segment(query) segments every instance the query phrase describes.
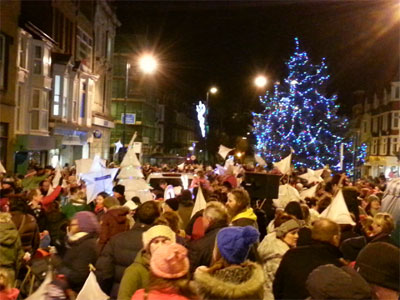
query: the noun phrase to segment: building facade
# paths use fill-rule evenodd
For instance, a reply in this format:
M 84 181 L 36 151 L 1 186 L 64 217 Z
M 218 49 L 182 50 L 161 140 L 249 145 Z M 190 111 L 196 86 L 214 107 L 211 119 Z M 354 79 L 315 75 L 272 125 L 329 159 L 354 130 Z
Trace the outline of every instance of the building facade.
M 112 79 L 112 53 L 116 27 L 120 25 L 107 0 L 69 1 L 8 1 L 20 5 L 18 23 L 14 25 L 17 35 L 15 46 L 17 55 L 14 67 L 18 71 L 13 79 L 15 83 L 13 114 L 13 130 L 9 131 L 10 140 L 15 140 L 13 149 L 7 149 L 7 154 L 10 158 L 7 169 L 23 173 L 31 162 L 42 165 L 73 164 L 75 160 L 99 154 L 104 158 L 108 158 L 110 130 L 113 126 L 110 116 L 110 98 Z M 10 9 L 2 10 L 1 13 L 7 15 Z
M 396 76 L 396 79 L 388 86 L 377 93 L 371 95 L 367 95 L 360 91 L 356 93 L 358 102 L 353 108 L 354 119 L 358 120 L 354 127 L 359 137 L 360 143 L 366 143 L 368 147 L 367 153 L 368 153 L 366 162 L 363 167 L 361 174 L 375 177 L 383 174 L 387 177 L 400 176 L 400 160 L 400 86 L 400 76 Z

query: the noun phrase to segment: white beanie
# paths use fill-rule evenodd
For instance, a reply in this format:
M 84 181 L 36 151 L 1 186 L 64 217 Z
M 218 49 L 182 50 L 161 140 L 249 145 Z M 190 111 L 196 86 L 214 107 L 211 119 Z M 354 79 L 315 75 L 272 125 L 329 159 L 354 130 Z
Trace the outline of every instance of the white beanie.
M 157 225 L 152 227 L 145 232 L 144 232 L 142 237 L 143 243 L 143 248 L 147 248 L 151 241 L 156 238 L 159 237 L 165 237 L 171 240 L 172 244 L 176 242 L 176 235 L 168 226 L 164 225 Z

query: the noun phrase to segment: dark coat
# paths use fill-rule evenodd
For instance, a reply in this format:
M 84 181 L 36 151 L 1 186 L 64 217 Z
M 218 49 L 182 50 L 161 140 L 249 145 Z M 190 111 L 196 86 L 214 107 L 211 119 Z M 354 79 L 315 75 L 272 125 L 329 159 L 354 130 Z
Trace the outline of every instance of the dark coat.
M 197 240 L 191 241 L 189 244 L 189 252 L 190 268 L 191 272 L 194 272 L 196 268 L 203 265 L 209 267 L 211 263 L 212 255 L 215 244 L 216 237 L 219 231 L 225 227 L 229 225 L 224 222 L 220 222 L 213 225 L 209 227 L 206 231 L 205 235 L 201 238 Z
M 10 213 L 12 216 L 12 220 L 16 227 L 19 233 L 21 240 L 23 250 L 26 252 L 34 253 L 38 247 L 40 242 L 39 229 L 38 225 L 35 218 L 29 214 L 25 214 L 19 211 L 14 211 Z
M 119 233 L 123 232 L 129 229 L 129 222 L 127 216 L 129 213 L 129 209 L 126 207 L 115 207 L 107 211 L 103 216 L 101 220 L 101 226 L 99 238 L 99 242 L 100 252 L 106 244 L 110 239 L 112 237 Z
M 71 288 L 78 293 L 83 286 L 89 274 L 89 264 L 95 264 L 98 256 L 97 247 L 97 238 L 96 234 L 90 233 L 86 235 L 75 241 L 68 241 L 66 244 L 67 249 L 62 259 L 62 266 L 59 271 L 60 273 L 65 275 Z
M 118 234 L 110 239 L 110 240 L 104 248 L 96 264 L 96 275 L 100 285 L 104 292 L 110 295 L 111 299 L 115 299 L 117 298 L 119 286 L 125 269 L 133 263 L 137 253 L 143 248 L 142 237 L 143 232 L 147 231 L 152 226 L 136 222 L 132 229 Z
M 320 265 L 331 264 L 335 265 L 339 267 L 343 266 L 339 260 L 341 256 L 339 249 L 328 243 L 314 241 L 311 245 L 294 248 L 286 252 L 276 273 L 273 285 L 273 291 L 275 299 L 303 299 L 308 298 L 309 294 L 306 288 L 306 281 L 309 274 Z

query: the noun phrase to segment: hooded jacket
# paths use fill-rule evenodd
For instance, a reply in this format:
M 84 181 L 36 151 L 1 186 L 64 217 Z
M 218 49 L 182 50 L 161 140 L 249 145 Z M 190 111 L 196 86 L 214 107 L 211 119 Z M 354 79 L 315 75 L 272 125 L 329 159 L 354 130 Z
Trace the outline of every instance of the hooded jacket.
M 101 221 L 101 225 L 99 238 L 99 242 L 100 251 L 102 250 L 111 237 L 121 232 L 123 232 L 129 229 L 129 221 L 127 217 L 129 213 L 129 209 L 126 207 L 121 207 L 117 206 L 109 209 L 102 217 Z
M 280 239 L 276 237 L 276 233 L 272 232 L 265 237 L 258 247 L 258 253 L 262 261 L 265 280 L 264 285 L 264 300 L 270 299 L 274 299 L 272 288 L 275 275 L 284 254 L 290 249 L 288 245 Z
M 247 225 L 253 226 L 256 228 L 258 228 L 257 223 L 257 217 L 254 212 L 252 208 L 247 208 L 246 210 L 238 214 L 232 218 L 231 222 L 233 226 L 249 226 Z
M 20 236 L 23 249 L 26 252 L 34 253 L 38 247 L 40 240 L 39 233 L 39 229 L 36 220 L 32 215 L 24 213 L 20 211 L 14 211 L 10 213 L 12 216 L 12 220 L 16 227 L 18 231 Z
M 18 270 L 22 258 L 24 254 L 21 243 L 19 235 L 14 223 L 10 220 L 9 222 L 0 222 L 0 266 L 3 267 L 13 269 L 14 271 Z
M 118 300 L 130 300 L 137 290 L 147 287 L 149 280 L 150 273 L 149 269 L 150 267 L 149 263 L 149 258 L 146 254 L 144 250 L 143 250 L 138 253 L 135 259 L 134 263 L 129 266 L 125 271 L 121 281 L 118 293 Z
M 218 270 L 213 273 L 209 272 L 208 268 L 202 267 L 197 269 L 194 275 L 194 283 L 198 294 L 205 300 L 240 299 L 263 299 L 263 287 L 264 277 L 262 267 L 258 264 L 248 261 L 247 261 L 240 265 L 232 265 L 222 269 Z

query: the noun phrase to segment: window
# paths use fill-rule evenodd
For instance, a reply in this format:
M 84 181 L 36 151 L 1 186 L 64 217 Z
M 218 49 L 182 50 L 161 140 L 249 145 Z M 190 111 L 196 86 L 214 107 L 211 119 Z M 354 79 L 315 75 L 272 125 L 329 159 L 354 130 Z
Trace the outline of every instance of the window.
M 42 73 L 43 62 L 42 57 L 42 47 L 40 46 L 34 46 L 33 71 L 34 74 L 41 75 Z
M 19 67 L 25 69 L 27 69 L 27 37 L 21 34 L 19 40 Z
M 0 89 L 4 89 L 5 87 L 5 77 L 6 69 L 5 65 L 6 59 L 6 45 L 5 36 L 2 34 L 0 34 Z
M 81 87 L 80 104 L 80 113 L 79 115 L 81 119 L 85 118 L 86 114 L 86 103 L 87 89 L 87 85 L 86 80 L 82 79 L 81 83 Z
M 386 114 L 383 114 L 382 119 L 382 130 L 386 131 L 388 128 L 387 124 L 388 122 L 388 114 L 384 113 Z
M 392 115 L 392 129 L 398 129 L 399 127 L 399 113 L 397 112 L 393 112 Z
M 81 62 L 89 68 L 91 68 L 92 60 L 92 38 L 85 32 L 80 28 L 78 28 L 77 31 L 77 59 L 83 61 Z
M 72 117 L 72 121 L 75 122 L 77 121 L 78 111 L 79 106 L 78 105 L 79 93 L 80 95 L 79 86 L 79 80 L 75 80 L 74 83 L 74 93 L 72 101 L 72 113 L 71 111 Z
M 16 92 L 16 131 L 21 131 L 22 127 L 23 118 L 22 117 L 22 108 L 23 90 L 23 86 L 20 84 L 18 84 Z
M 48 91 L 43 91 L 39 89 L 33 89 L 32 94 L 30 112 L 30 130 L 47 131 L 48 129 Z
M 60 116 L 61 95 L 61 77 L 60 75 L 56 75 L 54 79 L 53 100 L 53 116 Z
M 395 97 L 396 99 L 400 99 L 400 87 L 398 86 L 396 87 L 395 88 Z
M 378 154 L 382 155 L 386 155 L 387 151 L 387 138 L 385 137 L 381 139 L 383 140 L 382 141 L 380 147 L 380 153 Z
M 391 155 L 395 155 L 398 150 L 398 138 L 391 138 L 391 145 L 390 149 L 391 147 L 390 153 Z
M 377 154 L 378 146 L 378 139 L 373 139 L 372 147 L 372 151 L 371 151 L 372 153 L 370 154 L 375 155 Z
M 69 81 L 67 77 L 64 77 L 63 88 L 63 93 L 62 110 L 62 118 L 67 118 L 68 114 L 68 102 L 69 85 Z

